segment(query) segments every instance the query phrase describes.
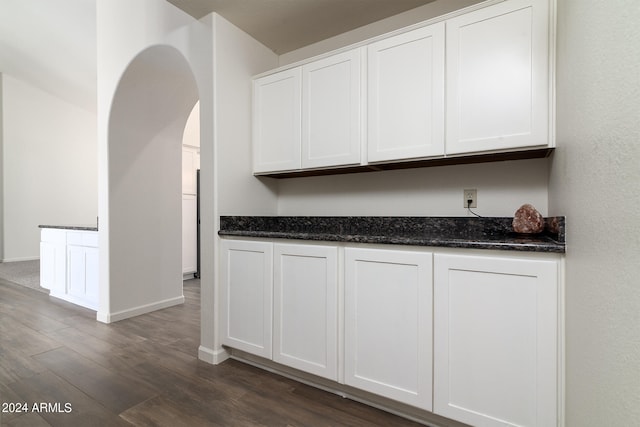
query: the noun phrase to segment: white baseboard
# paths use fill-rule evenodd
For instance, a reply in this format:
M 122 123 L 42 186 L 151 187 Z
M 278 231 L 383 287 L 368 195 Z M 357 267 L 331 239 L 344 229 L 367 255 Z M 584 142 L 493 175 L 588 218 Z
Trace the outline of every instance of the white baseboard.
M 32 261 L 39 260 L 39 257 L 22 257 L 18 258 L 13 258 L 1 259 L 0 262 L 1 263 L 20 262 L 21 261 Z
M 176 305 L 183 304 L 185 300 L 184 296 L 183 296 L 173 298 L 155 302 L 111 313 L 98 312 L 96 318 L 99 321 L 103 323 L 111 323 L 144 314 Z
M 216 351 L 209 348 L 201 345 L 198 351 L 198 355 L 199 359 L 205 362 L 216 365 L 221 363 L 228 359 L 230 355 L 226 350 L 222 348 Z

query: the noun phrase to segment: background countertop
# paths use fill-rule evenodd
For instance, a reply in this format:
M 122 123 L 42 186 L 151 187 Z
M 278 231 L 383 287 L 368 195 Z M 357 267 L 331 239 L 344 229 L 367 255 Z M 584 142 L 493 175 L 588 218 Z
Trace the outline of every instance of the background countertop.
M 38 228 L 63 229 L 72 230 L 87 231 L 98 231 L 98 227 L 96 226 L 82 225 L 39 225 Z

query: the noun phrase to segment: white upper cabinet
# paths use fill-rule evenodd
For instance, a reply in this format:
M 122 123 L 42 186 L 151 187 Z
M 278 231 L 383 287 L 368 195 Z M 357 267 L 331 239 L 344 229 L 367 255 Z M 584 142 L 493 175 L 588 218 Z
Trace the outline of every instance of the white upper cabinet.
M 450 19 L 446 23 L 446 78 L 447 82 L 446 143 L 446 154 L 456 154 L 546 146 L 550 145 L 549 126 L 550 83 L 549 78 L 549 0 L 510 0 Z
M 553 130 L 554 38 L 552 0 L 508 0 L 487 5 L 479 5 L 469 12 L 390 36 L 370 41 L 360 47 L 310 61 L 296 67 L 254 79 L 254 174 L 268 174 L 356 166 L 356 170 L 385 166 L 392 169 L 394 163 L 450 158 L 449 163 L 457 162 L 455 157 L 531 150 L 530 156 L 540 156 L 555 145 Z
M 301 69 L 298 67 L 254 80 L 253 129 L 254 173 L 259 173 L 300 169 L 301 163 Z
M 444 150 L 444 23 L 439 23 L 373 43 L 368 46 L 368 161 L 372 162 L 438 156 L 443 156 Z
M 356 164 L 360 164 L 361 140 L 361 50 L 357 49 L 306 64 L 302 68 L 303 95 L 302 114 L 302 168 L 312 168 Z

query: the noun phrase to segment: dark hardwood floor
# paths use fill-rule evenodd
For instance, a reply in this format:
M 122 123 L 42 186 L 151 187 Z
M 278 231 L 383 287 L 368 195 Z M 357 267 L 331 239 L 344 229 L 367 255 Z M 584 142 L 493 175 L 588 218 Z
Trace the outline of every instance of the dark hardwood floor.
M 254 426 L 414 426 L 418 424 L 233 360 L 214 366 L 198 360 L 200 309 L 200 289 L 197 281 L 184 282 L 185 304 L 108 325 L 95 321 L 95 312 L 52 298 L 45 294 L 0 280 L 0 426 Z

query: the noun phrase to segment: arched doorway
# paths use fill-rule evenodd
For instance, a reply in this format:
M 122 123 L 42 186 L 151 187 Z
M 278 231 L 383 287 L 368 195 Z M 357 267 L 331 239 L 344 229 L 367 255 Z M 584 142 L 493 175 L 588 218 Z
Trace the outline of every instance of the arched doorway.
M 110 321 L 115 321 L 180 303 L 184 300 L 182 292 L 181 150 L 183 133 L 187 119 L 199 97 L 197 84 L 189 64 L 183 55 L 174 47 L 162 45 L 148 48 L 134 58 L 123 74 L 113 98 L 108 129 L 109 306 Z

